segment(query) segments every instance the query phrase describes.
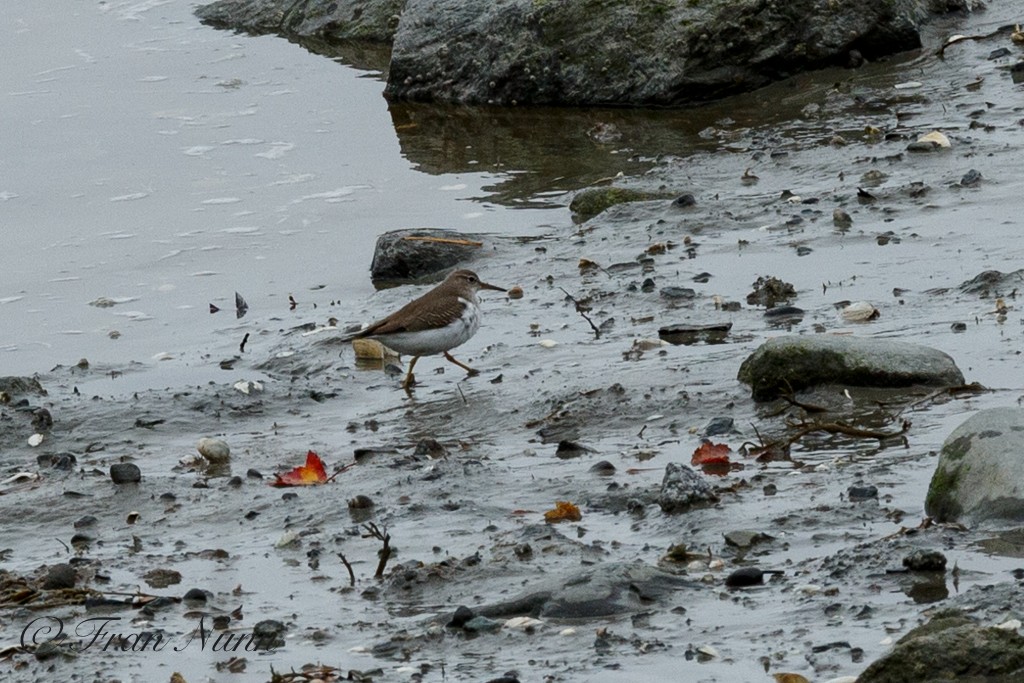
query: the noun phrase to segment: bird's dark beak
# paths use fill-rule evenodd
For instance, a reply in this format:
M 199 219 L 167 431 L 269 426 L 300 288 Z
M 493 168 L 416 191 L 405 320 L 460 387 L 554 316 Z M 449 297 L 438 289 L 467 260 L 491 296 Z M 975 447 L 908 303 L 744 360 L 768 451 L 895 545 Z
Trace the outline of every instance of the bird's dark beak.
M 486 283 L 481 281 L 479 284 L 480 289 L 485 289 L 503 292 L 507 291 L 506 289 L 501 287 Z

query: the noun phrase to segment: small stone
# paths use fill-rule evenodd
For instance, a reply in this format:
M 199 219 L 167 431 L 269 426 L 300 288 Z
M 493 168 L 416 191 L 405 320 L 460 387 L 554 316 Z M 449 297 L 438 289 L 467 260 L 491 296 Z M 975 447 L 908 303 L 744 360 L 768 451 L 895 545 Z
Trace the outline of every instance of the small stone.
M 453 628 L 461 628 L 468 622 L 476 616 L 474 612 L 469 608 L 465 606 L 460 606 L 455 611 L 447 626 Z
M 756 567 L 743 567 L 733 571 L 726 579 L 724 584 L 728 587 L 743 587 L 763 584 L 764 578 L 764 572 Z
M 611 476 L 616 472 L 616 468 L 613 464 L 606 460 L 603 460 L 591 466 L 590 471 L 591 472 L 600 476 Z
M 962 322 L 955 322 L 951 324 L 951 330 L 955 333 L 961 333 L 966 331 L 967 327 L 966 323 Z
M 196 603 L 206 603 L 210 596 L 211 598 L 213 594 L 202 589 L 194 588 L 186 592 L 183 597 L 183 600 Z
M 695 206 L 696 204 L 696 200 L 693 194 L 685 193 L 678 197 L 672 202 L 673 206 L 685 208 Z
M 74 568 L 67 564 L 62 563 L 51 566 L 48 570 L 42 584 L 43 590 L 50 590 L 69 589 L 74 587 L 77 577 Z
M 761 532 L 746 530 L 738 530 L 727 532 L 723 535 L 727 545 L 739 548 L 749 548 L 756 544 L 773 540 L 773 537 Z
M 115 484 L 137 483 L 141 481 L 141 471 L 138 466 L 133 463 L 116 463 L 110 466 L 110 477 Z
M 959 184 L 963 187 L 973 187 L 979 185 L 982 179 L 982 174 L 978 171 L 974 169 L 970 169 L 961 179 Z
M 903 566 L 913 571 L 944 571 L 947 563 L 946 557 L 940 551 L 916 550 L 904 557 L 902 562 Z
M 441 458 L 449 454 L 447 449 L 434 438 L 427 437 L 419 441 L 414 452 L 414 456 L 421 457 L 428 457 L 434 459 Z
M 672 300 L 693 300 L 696 296 L 696 291 L 691 288 L 672 286 L 661 288 L 660 293 L 660 297 Z
M 197 444 L 197 450 L 207 461 L 213 464 L 222 464 L 228 462 L 230 458 L 230 449 L 228 445 L 225 441 L 219 439 L 204 437 L 199 440 Z
M 359 494 L 348 501 L 348 509 L 368 509 L 374 506 L 372 499 L 365 495 Z
M 717 436 L 732 433 L 734 429 L 734 418 L 721 416 L 712 418 L 704 428 L 702 432 L 705 437 Z
M 561 459 L 570 459 L 579 457 L 586 453 L 589 449 L 575 442 L 567 440 L 563 440 L 558 443 L 555 455 Z
M 74 522 L 73 525 L 75 529 L 86 528 L 94 525 L 99 521 L 96 517 L 92 515 L 85 515 Z
M 507 297 L 514 300 L 521 299 L 524 295 L 522 287 L 518 286 L 514 286 L 509 288 L 507 292 Z
M 836 227 L 843 228 L 847 228 L 851 226 L 853 222 L 852 217 L 844 210 L 840 208 L 836 208 L 833 212 L 833 222 Z
M 872 485 L 854 485 L 847 488 L 847 496 L 849 501 L 856 502 L 874 499 L 878 499 L 878 488 Z

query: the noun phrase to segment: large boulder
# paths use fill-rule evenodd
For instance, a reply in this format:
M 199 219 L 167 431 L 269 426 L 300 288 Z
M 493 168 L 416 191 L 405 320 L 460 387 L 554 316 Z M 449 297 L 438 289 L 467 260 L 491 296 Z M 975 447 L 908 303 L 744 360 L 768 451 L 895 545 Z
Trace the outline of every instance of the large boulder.
M 280 0 L 221 0 L 197 9 L 198 17 L 214 26 L 258 32 L 276 32 L 293 39 L 329 44 L 359 39 L 394 42 L 386 95 L 393 100 L 438 101 L 463 103 L 593 105 L 598 104 L 635 105 L 693 104 L 751 90 L 801 71 L 918 48 L 921 44 L 919 29 L 934 11 L 968 10 L 967 0 L 893 0 L 855 3 L 826 0 L 792 0 L 784 3 L 755 0 L 626 0 L 617 3 L 600 0 Z
M 857 679 L 857 683 L 949 683 L 965 681 L 984 681 L 988 683 L 1010 683 L 1024 680 L 1024 638 L 1015 631 L 981 626 L 956 613 L 938 614 L 928 623 L 911 631 L 901 639 L 890 653 L 872 663 Z
M 763 344 L 741 364 L 737 379 L 751 386 L 753 399 L 770 400 L 781 394 L 824 384 L 837 384 L 851 386 L 892 388 L 915 386 L 958 386 L 964 384 L 964 377 L 951 357 L 943 352 L 926 346 L 890 340 L 820 334 L 805 336 L 788 336 L 771 339 Z
M 980 411 L 966 420 L 945 441 L 926 497 L 925 510 L 936 521 L 979 521 L 987 519 L 1003 519 L 1024 521 L 1024 453 L 1021 449 L 1021 440 L 1024 433 L 1024 410 L 1017 408 L 997 408 Z

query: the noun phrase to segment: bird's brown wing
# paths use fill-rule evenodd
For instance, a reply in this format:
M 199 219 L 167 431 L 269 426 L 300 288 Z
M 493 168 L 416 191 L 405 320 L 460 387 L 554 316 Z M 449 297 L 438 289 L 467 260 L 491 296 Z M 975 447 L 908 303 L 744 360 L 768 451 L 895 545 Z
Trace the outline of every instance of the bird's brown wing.
M 422 303 L 423 296 L 405 305 L 394 313 L 373 323 L 351 337 L 351 339 L 371 337 L 402 332 L 413 332 L 442 327 L 453 317 L 461 315 L 466 305 L 456 297 L 445 298 L 443 305 L 438 306 L 441 302 L 435 299 L 426 306 Z

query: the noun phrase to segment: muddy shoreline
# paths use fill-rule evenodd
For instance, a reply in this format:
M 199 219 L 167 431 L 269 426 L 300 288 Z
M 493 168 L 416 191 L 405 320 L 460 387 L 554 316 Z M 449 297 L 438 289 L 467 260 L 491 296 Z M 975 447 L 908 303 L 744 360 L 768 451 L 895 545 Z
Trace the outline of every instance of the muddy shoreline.
M 178 599 L 195 588 L 204 596 L 147 610 L 128 605 L 47 602 L 45 591 L 23 604 L 4 604 L 4 645 L 15 644 L 32 619 L 51 614 L 69 626 L 99 615 L 119 616 L 121 633 L 158 632 L 182 646 L 204 618 L 227 617 L 231 630 L 246 633 L 265 620 L 281 622 L 284 645 L 271 652 L 232 653 L 203 649 L 148 651 L 15 652 L 2 664 L 5 680 L 169 680 L 176 670 L 187 680 L 264 680 L 311 663 L 368 673 L 374 680 L 485 681 L 513 670 L 521 681 L 595 681 L 685 676 L 700 681 L 762 680 L 767 673 L 797 672 L 816 682 L 859 673 L 932 608 L 961 603 L 992 623 L 1010 616 L 996 594 L 1016 587 L 1023 546 L 1004 529 L 921 526 L 925 492 L 942 440 L 975 409 L 1016 404 L 1024 392 L 1020 316 L 1014 296 L 1001 320 L 991 299 L 958 289 L 981 271 L 1018 268 L 1022 181 L 1016 172 L 1022 115 L 1007 59 L 986 59 L 994 46 L 970 41 L 937 58 L 931 51 L 895 64 L 803 77 L 758 94 L 801 114 L 768 124 L 725 118 L 699 132 L 708 149 L 664 151 L 656 158 L 631 150 L 628 119 L 607 147 L 650 166 L 617 185 L 695 198 L 687 207 L 665 200 L 619 205 L 581 224 L 562 211 L 543 231 L 507 240 L 471 264 L 488 282 L 524 288 L 522 300 L 483 296 L 484 326 L 462 353 L 482 374 L 469 380 L 433 358 L 417 365 L 421 387 L 408 399 L 393 375 L 357 364 L 350 350 L 308 330 L 336 317 L 342 326 L 368 321 L 421 291 L 397 287 L 358 300 L 331 289 L 305 291 L 292 311 L 283 297 L 249 298 L 250 314 L 169 360 L 203 380 L 145 388 L 147 367 L 132 363 L 66 364 L 36 376 L 46 393 L 2 406 L 3 479 L 28 471 L 41 479 L 7 482 L 2 490 L 4 578 L 43 576 L 53 564 L 71 563 L 88 598 L 122 599 L 136 592 Z M 687 462 L 713 418 L 731 418 L 735 432 L 713 437 L 737 448 L 802 416 L 775 403 L 755 403 L 735 375 L 742 360 L 769 336 L 822 333 L 907 339 L 945 350 L 987 393 L 924 401 L 908 409 L 907 445 L 829 435 L 800 440 L 787 463 L 737 459 L 742 467 L 709 480 L 720 502 L 684 513 L 665 514 L 655 501 L 667 463 Z M 688 585 L 623 614 L 470 634 L 443 625 L 455 608 L 510 600 L 547 580 L 635 562 L 681 576 Z M 778 326 L 744 298 L 761 274 L 793 282 L 803 317 Z M 328 485 L 288 489 L 269 487 L 273 474 L 300 465 L 309 449 L 321 454 L 329 471 L 350 465 Z M 832 405 L 844 418 L 877 427 L 894 414 L 869 396 L 846 405 L 841 393 L 825 389 L 804 398 Z M 724 342 L 661 346 L 653 342 L 662 325 L 732 323 Z M 914 549 L 941 550 L 958 570 L 940 577 L 887 573 Z M 229 465 L 209 470 L 194 461 L 201 437 L 221 438 L 232 448 Z M 724 577 L 745 565 L 781 570 L 762 587 L 729 591 Z M 380 541 L 364 537 L 369 520 L 388 530 L 394 550 L 384 581 L 373 580 Z M 543 513 L 563 499 L 582 508 L 581 522 L 544 525 Z M 870 301 L 882 315 L 862 324 L 841 319 L 838 303 Z M 951 149 L 912 154 L 906 146 L 933 129 L 949 136 Z M 138 484 L 112 484 L 110 464 L 133 461 L 143 476 Z M 33 410 L 44 406 L 54 419 L 33 447 Z M 764 541 L 737 548 L 723 536 L 736 530 L 762 533 Z M 153 569 L 180 573 L 180 583 L 155 588 Z M 973 17 L 978 34 L 1011 18 Z M 598 336 L 563 291 L 588 305 Z M 836 207 L 850 213 L 852 225 L 843 230 L 832 221 Z M 696 554 L 682 563 L 666 556 L 680 544 Z M 854 487 L 876 487 L 877 497 L 851 501 Z M 557 456 L 564 439 L 581 445 L 571 458 Z M 119 374 L 136 375 L 131 391 L 119 390 Z M 348 507 L 356 495 L 371 499 L 372 509 Z M 972 168 L 984 179 L 968 186 L 960 182 Z M 757 99 L 736 103 L 737 111 L 755 111 Z M 338 552 L 353 566 L 354 587 Z M 443 448 L 416 450 L 428 438 Z

